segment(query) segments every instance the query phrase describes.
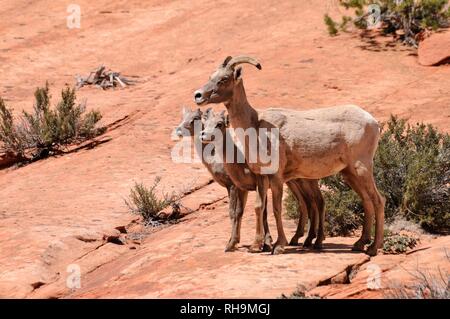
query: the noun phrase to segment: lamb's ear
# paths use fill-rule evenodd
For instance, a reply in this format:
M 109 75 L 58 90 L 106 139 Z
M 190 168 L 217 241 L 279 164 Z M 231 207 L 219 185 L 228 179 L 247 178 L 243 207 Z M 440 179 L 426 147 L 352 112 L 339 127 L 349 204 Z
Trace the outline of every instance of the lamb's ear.
M 190 112 L 190 108 L 186 107 L 187 106 L 183 106 L 183 115 L 189 112 Z
M 203 113 L 199 107 L 196 111 L 196 112 L 200 117 L 204 114 Z
M 203 117 L 206 118 L 207 118 L 212 110 L 211 106 L 209 109 L 208 107 L 204 113 L 203 112 Z
M 240 81 L 242 78 L 242 67 L 238 67 L 234 72 L 234 77 L 235 81 Z

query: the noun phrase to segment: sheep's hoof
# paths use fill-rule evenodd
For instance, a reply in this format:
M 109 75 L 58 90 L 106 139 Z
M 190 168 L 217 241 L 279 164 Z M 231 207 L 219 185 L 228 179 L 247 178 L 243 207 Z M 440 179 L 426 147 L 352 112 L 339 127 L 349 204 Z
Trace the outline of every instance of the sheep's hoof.
M 251 253 L 257 253 L 262 252 L 263 248 L 263 247 L 264 246 L 259 243 L 254 243 L 249 247 L 248 251 Z
M 316 241 L 313 246 L 313 249 L 316 250 L 322 250 L 323 247 L 322 242 L 318 242 Z
M 290 246 L 299 246 L 298 240 L 299 238 L 295 236 L 293 237 L 292 238 L 289 243 Z
M 360 239 L 356 242 L 355 242 L 352 248 L 352 251 L 364 251 L 364 249 L 365 245 L 369 243 L 371 241 L 369 240 Z
M 312 246 L 312 242 L 313 238 L 310 238 L 308 237 L 303 244 L 303 247 L 306 248 L 310 248 Z
M 366 252 L 367 255 L 372 256 L 376 256 L 378 252 L 378 249 L 375 244 L 373 244 L 369 246 Z
M 264 243 L 263 248 L 263 252 L 271 252 L 273 250 L 273 246 L 272 243 Z
M 225 249 L 225 252 L 232 252 L 236 250 L 237 250 L 237 246 L 236 248 L 237 242 L 232 242 L 230 241 L 227 245 Z
M 264 252 L 271 252 L 273 248 L 273 241 L 271 236 L 268 232 L 265 236 L 264 240 L 263 249 Z
M 275 255 L 283 254 L 285 250 L 283 246 L 279 245 L 276 245 L 272 251 L 272 254 Z

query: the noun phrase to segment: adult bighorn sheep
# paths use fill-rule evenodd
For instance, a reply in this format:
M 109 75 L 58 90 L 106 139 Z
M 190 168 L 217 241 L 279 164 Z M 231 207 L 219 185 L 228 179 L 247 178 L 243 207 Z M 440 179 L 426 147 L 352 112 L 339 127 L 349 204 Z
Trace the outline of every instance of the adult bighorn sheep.
M 363 251 L 365 245 L 369 243 L 371 238 L 371 229 L 374 213 L 376 221 L 375 239 L 365 252 L 370 255 L 376 255 L 383 242 L 384 210 L 385 199 L 378 192 L 373 175 L 373 158 L 378 144 L 380 129 L 376 120 L 368 113 L 357 106 L 349 105 L 304 111 L 299 111 L 277 108 L 272 108 L 258 113 L 247 100 L 242 78 L 242 68 L 237 66 L 243 63 L 249 63 L 261 70 L 261 65 L 256 59 L 245 56 L 238 56 L 233 58 L 229 56 L 210 77 L 208 82 L 194 94 L 195 101 L 199 106 L 211 103 L 224 103 L 228 111 L 231 124 L 234 128 L 278 131 L 279 135 L 278 159 L 279 165 L 277 172 L 264 175 L 265 164 L 255 152 L 255 145 L 249 145 L 249 139 L 247 135 L 242 136 L 240 141 L 244 148 L 250 170 L 257 175 L 257 198 L 255 206 L 259 207 L 257 218 L 256 237 L 253 245 L 254 249 L 262 249 L 262 217 L 260 213 L 264 209 L 266 194 L 269 186 L 272 192 L 274 214 L 277 224 L 278 238 L 275 244 L 274 253 L 282 253 L 287 242 L 283 229 L 281 216 L 282 204 L 282 184 L 296 178 L 320 179 L 340 172 L 348 184 L 362 198 L 365 214 L 362 235 L 353 246 L 354 250 Z M 256 157 L 256 162 L 248 159 Z
M 227 188 L 229 199 L 229 212 L 232 223 L 232 228 L 231 237 L 226 247 L 225 251 L 233 251 L 240 240 L 240 232 L 242 216 L 245 208 L 248 191 L 252 191 L 256 189 L 256 178 L 245 163 L 232 162 L 228 163 L 214 157 L 205 158 L 204 148 L 213 141 L 203 138 L 200 144 L 195 142 L 199 139 L 198 133 L 203 130 L 202 113 L 199 109 L 193 111 L 183 108 L 183 119 L 176 129 L 176 133 L 179 137 L 190 136 L 194 141 L 196 152 L 200 155 L 202 162 L 211 174 L 214 180 L 220 185 Z M 293 180 L 288 183 L 288 187 L 290 188 L 297 200 L 299 205 L 299 223 L 295 234 L 291 241 L 292 245 L 298 245 L 298 239 L 303 236 L 306 219 L 309 214 L 310 220 L 310 227 L 309 232 L 304 244 L 305 247 L 310 246 L 318 231 L 318 236 L 313 248 L 320 249 L 324 238 L 323 227 L 323 217 L 324 203 L 317 181 L 311 180 Z M 227 125 L 227 121 L 223 115 L 217 117 L 212 110 L 208 110 L 203 118 L 207 123 L 207 127 L 213 126 L 221 131 L 223 140 L 225 143 L 226 136 L 225 132 Z M 272 242 L 267 221 L 267 208 L 265 204 L 263 213 L 264 246 L 270 250 L 272 245 Z M 201 124 L 201 130 L 195 131 L 195 124 Z M 234 153 L 237 157 L 238 151 L 233 143 Z M 226 152 L 226 148 L 222 148 L 223 152 Z

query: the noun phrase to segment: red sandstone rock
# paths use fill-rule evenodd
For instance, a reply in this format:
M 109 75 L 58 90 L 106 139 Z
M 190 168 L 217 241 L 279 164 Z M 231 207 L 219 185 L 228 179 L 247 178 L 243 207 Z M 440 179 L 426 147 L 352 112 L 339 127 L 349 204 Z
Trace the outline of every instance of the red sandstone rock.
M 434 33 L 429 37 L 419 43 L 418 54 L 418 59 L 420 64 L 426 66 L 430 66 L 437 65 L 444 62 L 450 62 L 450 30 L 447 30 Z

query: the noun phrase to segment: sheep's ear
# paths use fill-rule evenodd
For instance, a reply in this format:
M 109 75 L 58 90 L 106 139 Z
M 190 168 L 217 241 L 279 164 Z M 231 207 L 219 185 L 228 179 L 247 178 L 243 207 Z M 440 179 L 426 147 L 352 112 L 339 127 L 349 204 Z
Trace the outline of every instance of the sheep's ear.
M 242 67 L 238 67 L 234 72 L 234 78 L 236 81 L 240 81 L 242 77 Z
M 196 111 L 196 113 L 200 116 L 202 116 L 203 113 L 202 112 L 200 108 L 199 107 Z
M 183 114 L 188 114 L 186 113 L 190 112 L 190 108 L 189 108 L 185 106 L 183 106 Z

